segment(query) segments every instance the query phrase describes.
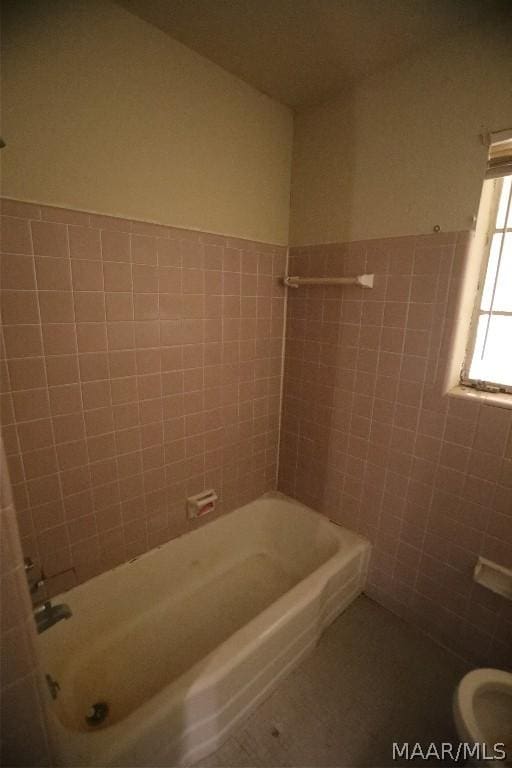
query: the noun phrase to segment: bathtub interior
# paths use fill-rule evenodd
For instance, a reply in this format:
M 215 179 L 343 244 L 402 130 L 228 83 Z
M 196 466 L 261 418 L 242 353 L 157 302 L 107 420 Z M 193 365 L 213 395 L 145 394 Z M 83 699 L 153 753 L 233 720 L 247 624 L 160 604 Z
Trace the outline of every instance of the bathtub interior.
M 55 713 L 65 727 L 75 731 L 91 730 L 84 719 L 91 704 L 106 701 L 109 706 L 109 715 L 103 727 L 109 727 L 124 718 L 203 659 L 219 645 L 336 553 L 343 545 L 323 517 L 280 498 L 265 498 L 241 508 L 147 554 L 61 596 L 73 610 L 73 619 L 55 626 L 42 640 L 43 669 L 59 682 L 60 692 L 55 704 Z

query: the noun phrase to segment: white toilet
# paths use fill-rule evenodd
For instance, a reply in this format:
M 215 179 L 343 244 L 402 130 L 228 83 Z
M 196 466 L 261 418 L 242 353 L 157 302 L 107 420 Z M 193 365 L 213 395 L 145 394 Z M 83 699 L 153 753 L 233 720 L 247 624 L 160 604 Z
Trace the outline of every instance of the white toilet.
M 455 691 L 453 704 L 455 723 L 460 741 L 474 745 L 487 745 L 486 755 L 482 747 L 479 755 L 472 759 L 470 764 L 497 768 L 512 766 L 512 673 L 497 669 L 483 668 L 474 670 L 465 675 Z M 501 759 L 487 759 L 492 753 L 493 744 L 503 743 L 506 756 Z

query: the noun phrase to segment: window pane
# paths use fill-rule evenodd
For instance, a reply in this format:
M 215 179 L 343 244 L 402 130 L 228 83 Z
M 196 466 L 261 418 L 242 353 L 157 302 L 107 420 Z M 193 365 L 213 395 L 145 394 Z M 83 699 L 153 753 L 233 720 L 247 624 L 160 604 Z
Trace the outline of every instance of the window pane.
M 493 308 L 494 311 L 512 311 L 512 233 L 507 233 L 505 236 L 496 289 Z
M 501 244 L 503 239 L 503 247 L 492 309 L 494 311 L 512 311 L 512 233 L 497 233 L 493 237 L 480 308 L 484 311 L 490 310 Z
M 506 176 L 503 180 L 502 189 L 499 202 L 496 223 L 496 228 L 499 229 L 505 227 L 505 217 L 512 184 L 512 176 Z M 508 222 L 508 226 L 511 226 L 511 215 L 509 212 Z
M 480 307 L 482 311 L 489 311 L 491 307 L 492 296 L 496 275 L 497 267 L 503 234 L 501 233 L 493 234 L 488 264 L 485 278 Z
M 512 198 L 511 196 L 511 201 L 510 203 L 508 217 L 506 226 L 508 229 L 512 228 Z M 505 182 L 508 181 L 510 187 L 512 188 L 512 176 L 509 176 L 505 178 Z
M 512 386 L 512 316 L 500 316 L 494 315 L 490 317 L 487 338 L 484 352 L 483 348 L 489 314 L 482 314 L 479 318 L 474 352 L 469 373 L 470 379 L 481 380 L 498 384 Z

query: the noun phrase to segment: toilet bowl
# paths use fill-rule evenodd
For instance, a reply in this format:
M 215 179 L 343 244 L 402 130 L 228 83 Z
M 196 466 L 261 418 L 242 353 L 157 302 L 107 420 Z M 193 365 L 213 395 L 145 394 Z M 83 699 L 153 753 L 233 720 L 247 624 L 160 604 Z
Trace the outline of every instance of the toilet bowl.
M 483 668 L 474 670 L 465 675 L 455 691 L 453 706 L 455 723 L 460 741 L 473 745 L 481 745 L 480 749 L 474 753 L 471 764 L 482 766 L 493 766 L 497 768 L 512 766 L 512 673 L 497 669 Z M 502 743 L 507 756 L 499 757 L 497 749 L 494 753 L 498 759 L 489 759 L 493 752 L 493 746 Z M 487 747 L 484 752 L 484 743 Z

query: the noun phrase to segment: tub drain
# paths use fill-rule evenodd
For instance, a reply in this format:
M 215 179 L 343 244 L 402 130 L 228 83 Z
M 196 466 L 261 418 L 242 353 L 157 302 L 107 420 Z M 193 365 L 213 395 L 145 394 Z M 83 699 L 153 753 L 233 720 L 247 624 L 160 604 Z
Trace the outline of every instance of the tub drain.
M 89 726 L 97 726 L 103 723 L 107 717 L 109 712 L 109 705 L 105 702 L 97 702 L 90 707 L 85 718 L 86 722 Z

